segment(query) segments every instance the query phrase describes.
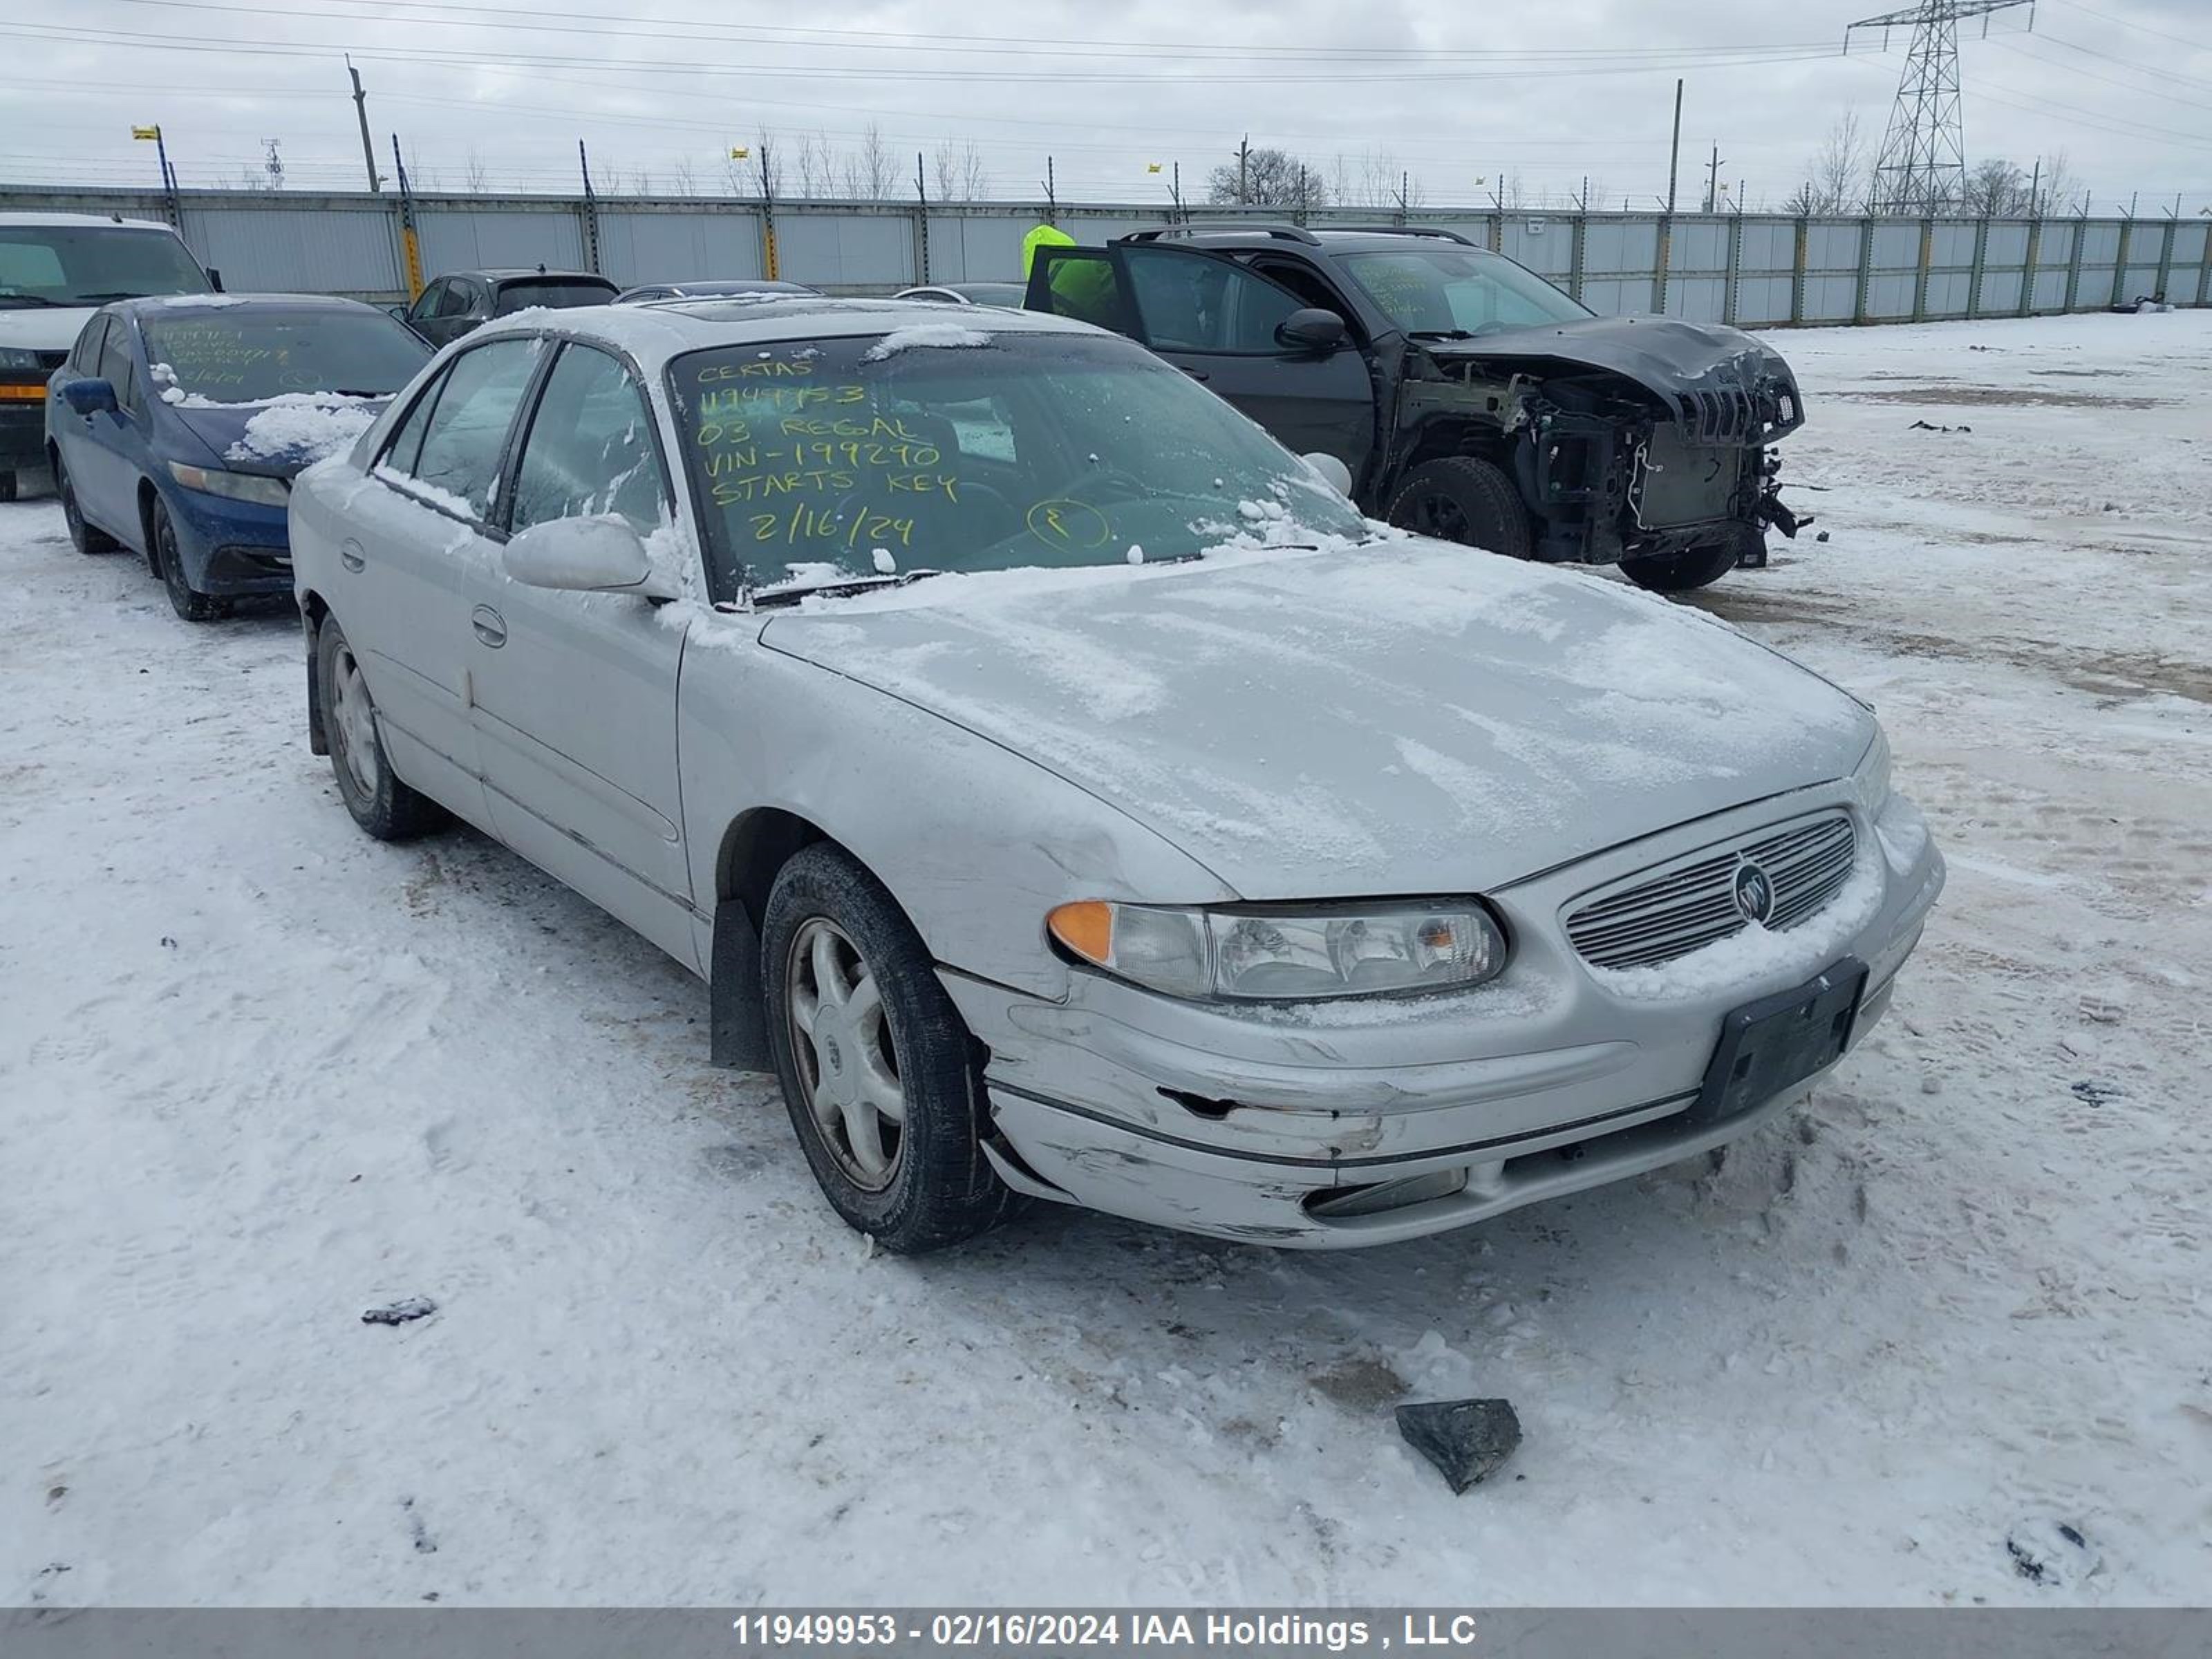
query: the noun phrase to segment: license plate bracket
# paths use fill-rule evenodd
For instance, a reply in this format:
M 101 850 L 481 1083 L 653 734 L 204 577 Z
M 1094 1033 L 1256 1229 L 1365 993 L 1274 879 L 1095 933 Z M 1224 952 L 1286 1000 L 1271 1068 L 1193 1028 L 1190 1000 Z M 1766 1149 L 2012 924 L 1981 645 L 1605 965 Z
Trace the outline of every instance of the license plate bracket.
M 1692 1122 L 1718 1121 L 1756 1107 L 1823 1069 L 1842 1055 L 1850 1042 L 1869 971 L 1858 959 L 1846 957 L 1802 985 L 1741 1006 L 1724 1016 L 1721 1036 L 1698 1098 L 1686 1115 Z

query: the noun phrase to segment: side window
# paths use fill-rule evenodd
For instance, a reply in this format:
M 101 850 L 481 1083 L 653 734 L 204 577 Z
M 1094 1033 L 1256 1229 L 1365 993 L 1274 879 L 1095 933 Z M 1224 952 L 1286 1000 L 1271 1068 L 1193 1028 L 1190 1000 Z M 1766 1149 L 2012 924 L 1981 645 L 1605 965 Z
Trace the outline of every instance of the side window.
M 419 320 L 434 315 L 449 286 L 445 278 L 437 278 L 429 283 L 416 297 L 407 310 L 410 318 Z
M 394 436 L 380 458 L 380 464 L 399 472 L 412 475 L 419 454 L 422 436 L 438 398 L 450 376 L 450 367 L 426 386 L 395 430 Z
M 448 278 L 434 315 L 441 318 L 461 316 L 469 311 L 471 299 L 471 285 L 459 279 Z
M 107 315 L 102 312 L 92 317 L 81 333 L 73 349 L 70 362 L 70 367 L 79 375 L 89 377 L 97 376 L 103 343 L 109 322 Z
M 1219 258 L 1155 247 L 1133 247 L 1125 250 L 1126 268 L 1147 343 L 1160 349 L 1243 355 L 1274 354 L 1281 349 L 1274 331 L 1300 307 L 1300 301 L 1257 274 Z
M 1072 318 L 1127 334 L 1133 331 L 1113 257 L 1106 252 L 1039 250 L 1039 258 L 1048 260 L 1044 297 L 1051 314 Z
M 1262 259 L 1252 261 L 1252 268 L 1291 293 L 1299 306 L 1329 310 L 1345 319 L 1349 328 L 1357 332 L 1359 328 L 1358 312 L 1322 275 L 1307 266 L 1284 259 Z
M 557 519 L 613 513 L 645 532 L 666 519 L 659 463 L 646 402 L 636 382 L 616 357 L 587 346 L 564 346 L 532 414 L 517 468 L 512 513 L 514 530 Z
M 112 319 L 100 349 L 99 374 L 112 384 L 119 404 L 129 410 L 137 408 L 136 392 L 129 344 L 130 331 L 127 324 Z
M 478 520 L 485 517 L 497 488 L 499 463 L 514 414 L 536 368 L 542 346 L 535 338 L 508 338 L 465 353 L 453 362 L 426 422 L 413 466 L 404 469 L 421 484 L 450 500 L 440 505 L 464 506 Z

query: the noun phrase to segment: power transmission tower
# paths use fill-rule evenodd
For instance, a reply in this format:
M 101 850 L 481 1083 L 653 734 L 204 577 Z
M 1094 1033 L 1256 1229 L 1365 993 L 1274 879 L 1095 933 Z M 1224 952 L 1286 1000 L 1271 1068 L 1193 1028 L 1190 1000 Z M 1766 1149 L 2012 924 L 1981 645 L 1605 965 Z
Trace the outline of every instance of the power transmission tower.
M 1875 213 L 1922 216 L 1955 210 L 1964 196 L 1965 167 L 1957 25 L 1963 19 L 1982 16 L 1986 36 L 1988 15 L 2033 0 L 1920 0 L 1920 3 L 1852 23 L 1846 30 L 1846 48 L 1852 31 L 1871 29 L 1888 30 L 1911 24 L 1913 31 L 1893 109 L 1875 167 L 1870 206 Z

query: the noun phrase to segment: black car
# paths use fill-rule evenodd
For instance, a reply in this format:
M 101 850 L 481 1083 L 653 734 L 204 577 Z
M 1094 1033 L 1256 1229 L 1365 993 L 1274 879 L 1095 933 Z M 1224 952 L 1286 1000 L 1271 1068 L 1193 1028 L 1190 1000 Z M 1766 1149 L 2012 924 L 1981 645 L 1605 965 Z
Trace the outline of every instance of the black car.
M 1079 318 L 1133 337 L 1243 410 L 1294 451 L 1334 454 L 1347 467 L 1362 510 L 1400 526 L 1522 558 L 1619 566 L 1638 585 L 1670 592 L 1703 586 L 1739 564 L 1763 564 L 1767 526 L 1793 536 L 1799 523 L 1775 494 L 1779 460 L 1767 447 L 1803 423 L 1798 387 L 1785 361 L 1741 331 L 1658 317 L 1600 318 L 1522 265 L 1443 229 L 1196 224 L 1138 233 L 1102 247 L 1040 247 L 1024 300 L 1028 308 Z
M 410 307 L 392 307 L 392 313 L 434 346 L 442 347 L 496 317 L 537 307 L 568 307 L 607 304 L 615 301 L 619 292 L 617 283 L 594 273 L 550 270 L 543 264 L 529 269 L 491 269 L 445 273 L 428 283 Z

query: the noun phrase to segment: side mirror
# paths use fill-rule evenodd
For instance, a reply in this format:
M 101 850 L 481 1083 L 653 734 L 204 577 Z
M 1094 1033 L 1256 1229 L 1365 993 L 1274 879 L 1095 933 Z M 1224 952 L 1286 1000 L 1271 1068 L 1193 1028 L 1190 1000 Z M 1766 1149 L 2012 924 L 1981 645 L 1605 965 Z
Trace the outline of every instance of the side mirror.
M 1334 351 L 1346 343 L 1349 334 L 1344 319 L 1334 312 L 1310 307 L 1293 312 L 1276 330 L 1276 338 L 1279 344 L 1296 349 L 1321 353 Z
M 674 586 L 654 571 L 642 540 L 626 520 L 609 514 L 588 517 L 554 520 L 529 526 L 514 536 L 503 549 L 502 565 L 508 578 L 528 586 L 559 591 L 628 592 L 658 600 L 679 597 Z
M 118 406 L 114 387 L 108 380 L 98 378 L 82 378 L 65 382 L 60 388 L 62 398 L 75 412 L 87 417 L 101 411 L 114 411 Z
M 410 320 L 410 308 L 406 304 L 389 304 L 383 307 L 387 315 L 404 324 L 409 324 Z
M 206 273 L 213 292 L 220 294 L 225 291 L 221 270 L 215 268 L 207 268 Z
M 1352 495 L 1353 481 L 1350 469 L 1341 459 L 1325 452 L 1312 452 L 1301 458 L 1331 488 L 1347 499 Z

